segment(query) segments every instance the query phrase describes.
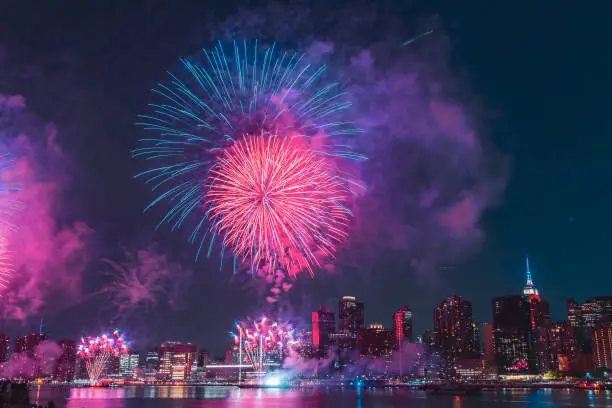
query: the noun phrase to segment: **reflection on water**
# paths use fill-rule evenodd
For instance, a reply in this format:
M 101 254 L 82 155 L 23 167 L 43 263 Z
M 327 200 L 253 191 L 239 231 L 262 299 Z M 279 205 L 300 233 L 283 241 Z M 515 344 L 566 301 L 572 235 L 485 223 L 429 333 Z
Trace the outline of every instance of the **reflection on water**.
M 230 407 L 261 408 L 291 407 L 334 408 L 392 408 L 396 407 L 427 408 L 532 408 L 549 407 L 582 408 L 591 407 L 595 408 L 612 407 L 612 393 L 608 391 L 531 390 L 519 389 L 483 392 L 481 396 L 433 396 L 424 392 L 399 389 L 347 389 L 343 390 L 329 389 L 241 389 L 233 387 L 135 387 L 113 388 L 78 388 L 46 387 L 32 387 L 32 402 L 36 399 L 41 406 L 52 400 L 61 408 L 135 408 L 146 407 L 169 408 L 226 408 Z

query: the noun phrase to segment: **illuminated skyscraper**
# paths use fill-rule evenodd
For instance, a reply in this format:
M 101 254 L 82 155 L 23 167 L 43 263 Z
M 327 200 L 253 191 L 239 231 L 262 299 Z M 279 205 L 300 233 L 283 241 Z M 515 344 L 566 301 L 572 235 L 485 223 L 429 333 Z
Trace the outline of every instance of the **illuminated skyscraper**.
M 364 304 L 361 302 L 357 302 L 355 297 L 349 296 L 343 296 L 339 302 L 339 331 L 347 334 L 355 338 L 359 330 L 364 327 Z
M 581 311 L 580 304 L 573 299 L 567 299 L 567 315 L 569 324 L 573 327 L 580 327 L 582 324 L 582 315 Z
M 139 363 L 139 354 L 130 353 L 120 355 L 120 374 L 125 377 L 130 377 L 134 376 L 134 373 Z
M 438 304 L 434 310 L 434 342 L 436 346 L 443 350 L 447 358 L 450 360 L 461 357 L 474 355 L 475 352 L 473 339 L 472 316 L 472 303 L 458 296 L 452 295 L 447 299 Z
M 529 300 L 530 306 L 530 313 L 531 327 L 534 331 L 541 327 L 547 326 L 550 321 L 549 303 L 541 299 L 539 291 L 534 285 L 528 257 L 526 257 L 525 272 L 526 278 L 526 282 L 523 288 L 523 295 Z
M 159 347 L 159 365 L 158 376 L 162 379 L 176 381 L 184 381 L 190 378 L 196 358 L 197 350 L 197 346 L 191 343 L 165 342 Z
M 312 312 L 312 345 L 314 353 L 319 357 L 327 356 L 330 344 L 330 336 L 335 330 L 335 317 L 333 312 L 326 306 L 323 306 L 317 311 Z
M 594 329 L 592 338 L 593 360 L 596 368 L 612 369 L 612 323 L 608 322 L 603 323 L 598 323 Z
M 495 359 L 501 373 L 528 370 L 532 372 L 537 372 L 536 347 L 537 340 L 532 329 L 530 299 L 522 295 L 510 295 L 512 296 L 497 297 L 493 299 L 493 335 Z
M 413 339 L 412 312 L 407 306 L 402 306 L 399 310 L 394 313 L 393 318 L 393 330 L 395 338 L 396 346 L 398 350 L 405 341 L 412 343 Z
M 395 348 L 395 335 L 393 330 L 386 329 L 380 324 L 371 324 L 369 328 L 360 330 L 357 337 L 357 346 L 362 356 L 371 356 L 378 357 L 391 355 L 391 354 Z

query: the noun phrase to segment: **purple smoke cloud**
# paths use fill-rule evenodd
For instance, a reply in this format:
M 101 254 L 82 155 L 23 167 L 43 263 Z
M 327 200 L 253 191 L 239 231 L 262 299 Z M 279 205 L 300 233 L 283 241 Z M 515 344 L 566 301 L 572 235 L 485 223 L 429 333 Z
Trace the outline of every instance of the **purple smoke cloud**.
M 62 222 L 61 217 L 68 207 L 62 200 L 62 193 L 69 184 L 67 158 L 56 141 L 57 131 L 53 125 L 42 123 L 25 111 L 25 99 L 20 96 L 0 96 L 0 146 L 5 153 L 10 153 L 14 161 L 14 166 L 8 177 L 22 188 L 15 196 L 23 208 L 12 217 L 11 222 L 17 225 L 17 230 L 7 233 L 15 271 L 12 280 L 2 296 L 2 315 L 7 318 L 21 320 L 33 315 L 40 314 L 43 309 L 65 307 L 75 303 L 81 298 L 82 273 L 88 260 L 86 245 L 92 231 L 84 222 L 74 221 Z
M 503 161 L 496 160 L 494 152 L 487 152 L 480 141 L 467 108 L 444 94 L 444 78 L 432 77 L 429 72 L 442 72 L 440 68 L 428 70 L 429 65 L 420 60 L 418 64 L 411 63 L 410 58 L 399 58 L 395 61 L 377 65 L 375 55 L 383 49 L 365 50 L 349 59 L 345 75 L 352 80 L 348 90 L 354 95 L 355 107 L 366 134 L 360 141 L 371 159 L 363 168 L 363 176 L 368 186 L 368 193 L 360 200 L 353 244 L 358 243 L 365 252 L 375 253 L 384 248 L 405 251 L 411 254 L 413 266 L 430 270 L 434 264 L 455 261 L 463 255 L 478 248 L 484 236 L 478 221 L 486 209 L 498 203 L 506 185 L 506 175 Z

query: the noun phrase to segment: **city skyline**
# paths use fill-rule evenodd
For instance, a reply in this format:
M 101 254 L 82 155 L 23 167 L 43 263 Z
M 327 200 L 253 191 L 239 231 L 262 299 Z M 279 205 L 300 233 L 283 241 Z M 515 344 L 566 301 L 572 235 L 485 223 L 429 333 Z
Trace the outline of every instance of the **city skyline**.
M 453 292 L 439 302 L 433 303 L 430 314 L 416 317 L 422 322 L 418 328 L 414 327 L 414 312 L 406 305 L 397 307 L 387 318 L 368 318 L 366 303 L 360 298 L 354 296 L 342 295 L 337 296 L 332 303 L 339 305 L 335 308 L 325 304 L 305 316 L 291 316 L 288 320 L 298 323 L 299 329 L 310 329 L 315 335 L 315 321 L 323 325 L 327 324 L 328 329 L 320 329 L 329 333 L 339 331 L 357 331 L 351 327 L 366 328 L 373 324 L 395 331 L 395 315 L 404 308 L 410 312 L 410 319 L 413 341 L 426 331 L 434 332 L 436 325 L 436 315 L 441 304 L 456 299 L 469 304 L 469 320 L 479 324 L 491 324 L 495 317 L 494 313 L 490 313 L 490 320 L 480 320 L 473 318 L 474 312 L 479 308 L 474 308 L 471 300 L 458 293 Z M 538 302 L 541 300 L 546 307 L 544 314 L 550 322 L 564 322 L 575 325 L 577 318 L 584 318 L 570 311 L 570 304 L 574 304 L 577 309 L 584 302 L 588 302 L 594 299 L 612 299 L 611 295 L 591 295 L 581 300 L 571 296 L 565 298 L 563 316 L 559 317 L 554 316 L 549 312 L 547 300 L 535 283 L 528 256 L 524 257 L 524 280 L 515 293 L 509 293 L 491 296 L 485 309 L 492 310 L 491 306 L 498 299 L 509 297 L 524 297 L 529 298 L 534 294 L 538 296 Z M 211 344 L 205 340 L 201 343 L 194 343 L 210 351 L 216 356 L 222 355 L 226 350 L 227 342 L 232 340 L 229 334 L 227 340 L 219 345 Z M 135 350 L 142 352 L 151 349 L 152 343 L 147 343 L 138 339 L 134 339 L 130 342 L 137 345 Z M 192 343 L 193 339 L 166 337 L 163 341 Z M 41 319 L 38 330 L 29 332 L 43 334 L 43 320 Z M 15 340 L 25 338 L 27 333 L 21 332 L 21 334 L 12 336 Z M 355 318 L 352 313 L 344 310 L 359 310 L 359 317 Z M 69 338 L 60 336 L 51 336 L 56 340 Z M 322 317 L 321 313 L 331 313 L 331 317 Z M 586 316 L 585 321 L 589 324 L 589 318 L 594 318 Z M 530 319 L 535 328 L 533 315 Z M 44 334 L 46 339 L 48 334 L 45 329 Z M 228 324 L 228 331 L 233 327 Z M 105 330 L 113 330 L 110 326 Z M 316 332 L 320 336 L 319 328 Z M 590 327 L 595 327 L 593 322 Z M 610 308 L 612 312 L 612 300 Z
M 120 11 L 113 5 L 100 8 L 78 2 L 64 10 L 43 4 L 35 11 L 21 4 L 6 10 L 0 25 L 0 80 L 2 140 L 31 177 L 25 189 L 38 205 L 22 214 L 15 284 L 4 298 L 0 330 L 12 335 L 36 330 L 42 315 L 53 337 L 79 338 L 82 334 L 120 326 L 140 341 L 155 344 L 171 336 L 222 349 L 231 320 L 278 309 L 306 320 L 323 303 L 335 308 L 338 296 L 354 296 L 366 304 L 366 325 L 375 320 L 391 328 L 391 315 L 403 304 L 412 310 L 415 335 L 431 325 L 432 307 L 455 292 L 472 303 L 474 321 L 491 321 L 490 297 L 519 293 L 524 285 L 524 255 L 529 254 L 534 283 L 550 306 L 553 320 L 563 320 L 566 298 L 580 300 L 612 292 L 608 276 L 612 197 L 610 191 L 608 93 L 601 91 L 608 84 L 609 60 L 598 51 L 608 47 L 603 14 L 532 5 L 530 14 L 509 5 L 446 7 L 385 1 L 366 5 L 358 12 L 369 18 L 353 25 L 341 23 L 354 14 L 355 4 L 340 2 L 324 9 L 276 5 L 279 16 L 300 15 L 295 28 L 282 25 L 283 18 L 259 28 L 257 16 L 267 13 L 253 2 L 246 15 L 231 1 L 202 12 L 198 4 L 162 5 L 152 14 L 148 1 L 136 0 Z M 135 117 L 151 100 L 149 91 L 166 71 L 175 71 L 177 59 L 210 47 L 223 32 L 253 40 L 252 29 L 261 40 L 308 53 L 315 63 L 329 62 L 329 75 L 348 86 L 358 111 L 354 119 L 369 126 L 360 141 L 370 158 L 362 169 L 367 191 L 360 199 L 354 230 L 334 263 L 296 280 L 276 305 L 267 301 L 271 286 L 240 271 L 235 276 L 229 261 L 221 268 L 217 249 L 195 262 L 196 247 L 185 243 L 189 234 L 156 227 L 163 211 L 142 215 L 143 206 L 153 198 L 149 188 L 131 179 L 138 167 L 129 157 L 140 134 L 134 125 Z M 141 265 L 152 265 L 154 285 L 146 286 Z M 507 20 L 477 18 L 484 12 L 505 16 Z M 422 33 L 430 33 L 407 46 L 400 45 Z M 589 75 L 582 74 L 585 60 L 590 61 Z M 535 16 L 555 14 L 548 22 Z M 385 28 L 381 31 L 368 30 L 373 25 Z

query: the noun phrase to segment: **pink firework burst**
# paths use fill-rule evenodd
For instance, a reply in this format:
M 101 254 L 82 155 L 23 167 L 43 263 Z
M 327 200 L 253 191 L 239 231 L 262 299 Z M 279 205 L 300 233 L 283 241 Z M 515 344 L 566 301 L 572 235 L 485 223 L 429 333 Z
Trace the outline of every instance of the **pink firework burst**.
M 252 270 L 263 270 L 272 275 L 279 269 L 294 277 L 305 269 L 312 275 L 314 267 L 321 267 L 321 260 L 333 258 L 337 245 L 346 238 L 351 214 L 347 206 L 349 192 L 347 180 L 322 156 L 317 154 L 300 138 L 263 133 L 259 135 L 246 135 L 224 150 L 211 170 L 207 184 L 208 189 L 205 200 L 212 233 L 223 236 L 223 245 L 232 249 L 235 255 L 251 265 Z
M 128 352 L 128 347 L 125 339 L 119 329 L 115 329 L 111 335 L 105 334 L 95 337 L 86 337 L 82 338 L 77 350 L 77 355 L 81 357 L 85 363 L 90 382 L 94 386 L 103 374 L 111 358 L 119 356 Z

